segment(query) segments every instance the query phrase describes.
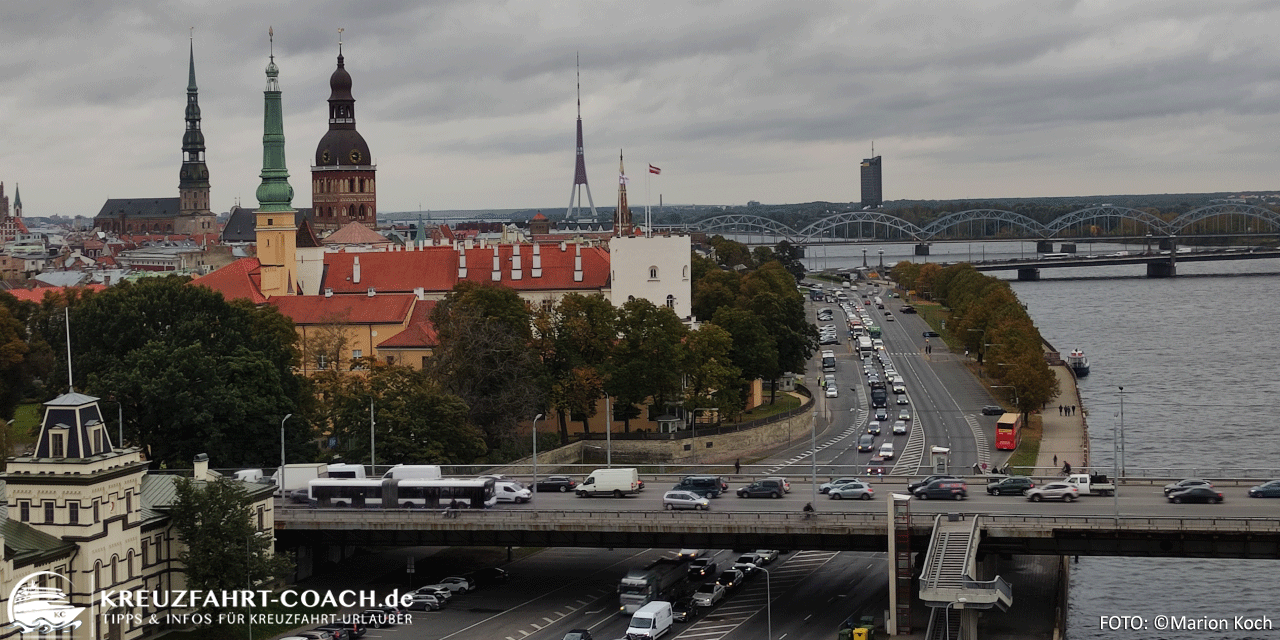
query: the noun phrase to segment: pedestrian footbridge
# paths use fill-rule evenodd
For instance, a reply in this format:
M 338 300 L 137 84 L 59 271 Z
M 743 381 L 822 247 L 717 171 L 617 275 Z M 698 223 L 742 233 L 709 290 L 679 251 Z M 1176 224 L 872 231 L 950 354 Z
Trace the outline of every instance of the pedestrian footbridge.
M 920 597 L 923 603 L 932 608 L 927 638 L 941 637 L 943 633 L 950 638 L 973 638 L 976 631 L 976 610 L 997 608 L 1005 612 L 1012 604 L 1012 586 L 998 575 L 990 580 L 975 579 L 982 573 L 978 561 L 978 548 L 982 537 L 981 516 L 974 516 L 966 520 L 961 514 L 939 514 L 935 519 L 933 531 L 920 575 Z

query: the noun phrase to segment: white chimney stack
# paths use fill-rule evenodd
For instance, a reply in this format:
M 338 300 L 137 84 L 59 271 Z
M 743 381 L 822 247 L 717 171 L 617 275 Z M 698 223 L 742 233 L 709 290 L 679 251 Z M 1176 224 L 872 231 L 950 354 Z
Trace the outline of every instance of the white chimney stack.
M 581 244 L 575 244 L 574 271 L 574 282 L 582 282 L 584 278 L 582 266 Z
M 197 481 L 207 481 L 209 465 L 209 456 L 205 453 L 195 455 L 194 462 L 193 479 Z
M 513 281 L 522 279 L 522 261 L 519 244 L 513 244 L 512 265 L 512 273 L 511 278 Z
M 531 272 L 531 277 L 536 278 L 540 278 L 542 275 L 542 267 L 540 249 L 540 244 L 534 242 L 533 247 L 532 265 Z
M 465 248 L 459 248 L 458 277 L 460 279 L 465 279 L 467 276 L 467 257 Z
M 354 256 L 352 271 L 353 283 L 355 284 L 359 284 L 361 279 L 361 268 L 358 254 Z
M 495 282 L 501 282 L 501 272 L 499 248 L 496 244 L 493 247 L 491 280 Z

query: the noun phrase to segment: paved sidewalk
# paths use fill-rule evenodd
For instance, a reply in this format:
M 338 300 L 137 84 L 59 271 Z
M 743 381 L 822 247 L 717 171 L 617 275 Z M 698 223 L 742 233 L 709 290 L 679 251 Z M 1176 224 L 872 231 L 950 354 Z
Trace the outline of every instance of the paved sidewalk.
M 1085 419 L 1087 412 L 1081 403 L 1073 372 L 1066 365 L 1050 366 L 1058 378 L 1060 387 L 1058 395 L 1050 400 L 1042 413 L 1043 433 L 1037 461 L 1037 470 L 1031 475 L 1050 475 L 1061 470 L 1064 463 L 1070 463 L 1074 470 L 1088 467 L 1088 446 Z M 1076 412 L 1072 415 L 1062 415 L 1059 411 L 1059 406 L 1077 406 Z

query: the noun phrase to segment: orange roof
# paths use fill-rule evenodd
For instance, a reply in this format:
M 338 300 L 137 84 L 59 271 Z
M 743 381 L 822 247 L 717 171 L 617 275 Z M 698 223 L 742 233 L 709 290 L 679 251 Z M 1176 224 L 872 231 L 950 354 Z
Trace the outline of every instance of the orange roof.
M 549 219 L 545 216 L 539 211 L 535 215 L 532 219 L 532 220 L 539 221 L 543 221 Z
M 261 275 L 260 264 L 257 258 L 242 258 L 211 273 L 193 280 L 192 284 L 201 285 L 222 293 L 225 299 L 247 299 L 257 305 L 266 302 L 267 298 L 261 291 Z
M 519 291 L 556 290 L 598 290 L 608 287 L 610 271 L 609 254 L 601 247 L 581 247 L 583 279 L 580 283 L 574 281 L 575 245 L 570 244 L 562 251 L 558 244 L 540 245 L 542 272 L 540 277 L 532 277 L 533 245 L 523 243 L 520 247 L 522 272 L 519 280 L 512 280 L 513 245 L 498 245 L 500 280 L 496 281 L 492 278 L 494 250 L 492 246 L 467 250 L 468 273 L 466 280 L 478 282 L 497 283 Z
M 353 253 L 325 253 L 325 270 L 322 288 L 330 288 L 336 293 L 366 293 L 368 288 L 374 288 L 378 292 L 412 293 L 418 286 L 430 291 L 449 291 L 457 282 L 457 254 L 450 246 L 435 246 L 416 251 Z M 354 275 L 354 264 L 358 258 L 361 268 L 359 282 Z
M 353 221 L 327 237 L 322 241 L 325 245 L 348 244 L 388 244 L 389 240 L 361 223 Z
M 281 296 L 272 298 L 269 302 L 299 325 L 309 325 L 338 323 L 345 324 L 403 324 L 412 311 L 416 297 L 410 294 L 393 294 L 369 296 Z
M 418 348 L 423 349 L 435 347 L 438 343 L 437 333 L 429 318 L 431 312 L 436 305 L 436 301 L 418 301 L 415 305 L 408 325 L 405 330 L 377 345 L 380 348 Z
M 42 303 L 47 294 L 64 291 L 70 289 L 81 289 L 99 292 L 108 288 L 104 285 L 98 284 L 91 284 L 72 287 L 58 287 L 42 286 L 31 289 L 11 289 L 6 291 L 18 299 L 38 303 Z

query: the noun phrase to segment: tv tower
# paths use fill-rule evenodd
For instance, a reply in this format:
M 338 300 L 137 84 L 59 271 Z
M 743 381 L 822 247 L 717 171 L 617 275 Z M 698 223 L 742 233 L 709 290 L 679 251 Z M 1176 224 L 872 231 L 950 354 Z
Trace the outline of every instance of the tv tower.
M 580 90 L 580 66 L 577 53 L 575 55 L 575 64 L 577 68 L 577 107 L 578 111 L 577 118 L 576 161 L 575 174 L 569 206 L 566 211 L 566 220 L 573 220 L 581 206 L 581 195 L 582 187 L 586 188 L 592 219 L 596 219 L 597 215 L 587 178 L 584 156 Z

